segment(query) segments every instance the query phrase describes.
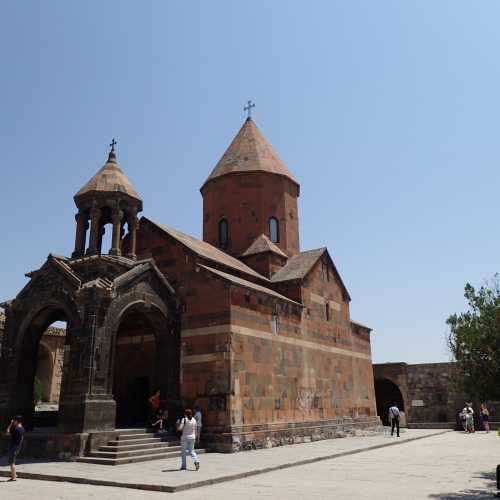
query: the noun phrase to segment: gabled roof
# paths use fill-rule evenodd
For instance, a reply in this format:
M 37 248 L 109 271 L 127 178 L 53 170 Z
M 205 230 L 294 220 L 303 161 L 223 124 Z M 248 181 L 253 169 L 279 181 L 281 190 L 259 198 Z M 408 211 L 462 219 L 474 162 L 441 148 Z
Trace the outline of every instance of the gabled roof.
M 318 260 L 327 250 L 325 247 L 317 249 L 302 252 L 290 258 L 285 266 L 279 270 L 276 274 L 274 274 L 271 280 L 274 282 L 286 281 L 304 278 L 309 272 Z
M 255 124 L 252 119 L 248 118 L 244 123 L 240 130 L 201 188 L 211 180 L 224 175 L 232 173 L 251 172 L 259 171 L 271 173 L 283 176 L 288 178 L 298 185 L 298 181 L 293 176 L 269 143 Z
M 80 198 L 90 193 L 103 192 L 116 192 L 125 194 L 132 198 L 142 202 L 141 198 L 135 190 L 127 177 L 118 164 L 113 150 L 109 155 L 107 162 L 75 195 L 75 201 Z
M 200 265 L 200 267 L 230 282 L 243 287 L 249 288 L 262 293 L 278 298 L 281 300 L 303 307 L 301 306 L 303 305 L 274 291 L 270 289 L 263 286 L 258 285 L 252 282 L 239 278 L 235 276 L 210 267 L 204 265 Z
M 248 256 L 261 253 L 268 252 L 272 252 L 277 254 L 283 257 L 288 258 L 287 254 L 284 252 L 275 244 L 264 234 L 261 234 L 250 246 L 241 256 Z
M 331 263 L 334 272 L 348 300 L 350 300 L 350 296 L 348 291 L 333 261 L 330 256 L 326 247 L 323 247 L 318 249 L 302 252 L 290 258 L 285 266 L 272 276 L 271 281 L 274 283 L 293 280 L 304 279 L 321 257 L 326 253 Z
M 162 224 L 159 224 L 145 217 L 140 220 L 145 220 L 178 241 L 199 256 L 230 268 L 258 278 L 264 281 L 269 281 L 268 279 L 255 271 L 237 259 L 229 255 L 210 244 Z

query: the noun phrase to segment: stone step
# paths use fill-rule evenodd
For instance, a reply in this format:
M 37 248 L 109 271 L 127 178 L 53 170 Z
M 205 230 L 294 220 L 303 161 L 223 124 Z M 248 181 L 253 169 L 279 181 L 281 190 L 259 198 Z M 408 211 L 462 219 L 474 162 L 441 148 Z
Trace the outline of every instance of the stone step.
M 130 445 L 121 443 L 117 446 L 109 445 L 100 446 L 98 451 L 118 452 L 121 451 L 131 451 L 144 449 L 163 448 L 170 447 L 168 448 L 178 447 L 181 443 L 178 441 L 159 441 L 155 443 L 137 444 Z
M 160 433 L 136 433 L 138 434 L 119 435 L 115 437 L 115 440 L 122 441 L 126 441 L 138 439 L 149 439 L 153 438 L 177 440 L 180 438 L 174 434 Z
M 134 450 L 114 451 L 107 451 L 102 449 L 102 447 L 97 451 L 90 452 L 88 456 L 92 458 L 110 458 L 119 459 L 129 457 L 140 456 L 145 454 L 152 455 L 157 454 L 174 453 L 178 453 L 182 450 L 180 446 L 165 446 L 161 448 L 150 448 Z
M 170 453 L 156 454 L 146 454 L 137 456 L 121 458 L 101 458 L 85 457 L 81 457 L 77 459 L 78 462 L 89 463 L 104 465 L 120 465 L 148 461 L 156 460 L 173 458 L 177 458 L 181 456 L 181 452 L 168 452 Z M 198 454 L 202 454 L 207 451 L 203 449 L 196 450 Z
M 155 431 L 151 428 L 127 428 L 123 429 L 116 429 L 115 431 L 121 435 L 123 436 L 124 435 L 138 433 L 151 433 Z
M 144 444 L 162 442 L 168 442 L 175 441 L 175 438 L 165 438 L 152 437 L 148 438 L 142 438 L 126 440 L 117 440 L 115 439 L 108 442 L 109 445 L 114 446 L 128 445 L 139 444 Z M 178 437 L 177 440 L 178 442 Z

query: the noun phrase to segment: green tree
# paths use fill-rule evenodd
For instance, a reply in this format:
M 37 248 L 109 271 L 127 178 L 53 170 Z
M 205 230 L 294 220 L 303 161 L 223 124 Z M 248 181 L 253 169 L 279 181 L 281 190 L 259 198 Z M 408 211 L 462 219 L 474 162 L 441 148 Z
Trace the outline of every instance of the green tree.
M 468 302 L 468 311 L 460 314 L 453 314 L 447 320 L 450 330 L 448 344 L 457 364 L 458 383 L 467 394 L 478 400 L 500 400 L 500 282 L 497 274 L 491 282 L 476 290 L 471 284 L 466 283 L 464 295 Z

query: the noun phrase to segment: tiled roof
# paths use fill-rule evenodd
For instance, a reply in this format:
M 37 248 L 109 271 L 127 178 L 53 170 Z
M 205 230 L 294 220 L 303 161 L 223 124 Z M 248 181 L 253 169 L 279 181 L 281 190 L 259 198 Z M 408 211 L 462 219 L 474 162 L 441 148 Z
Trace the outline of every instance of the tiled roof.
M 140 195 L 136 192 L 131 183 L 116 161 L 116 157 L 114 153 L 110 153 L 108 160 L 104 166 L 76 193 L 75 200 L 87 194 L 97 192 L 119 192 L 141 201 Z
M 285 266 L 278 271 L 272 278 L 271 281 L 275 282 L 286 281 L 304 278 L 321 256 L 328 250 L 325 247 L 317 249 L 303 252 L 290 258 Z
M 237 277 L 219 270 L 208 267 L 209 266 L 200 265 L 200 267 L 212 273 L 237 285 L 255 290 L 280 299 L 296 305 L 302 306 L 303 305 L 286 297 L 270 289 Z
M 280 282 L 300 279 L 304 279 L 322 255 L 326 253 L 332 265 L 335 274 L 348 300 L 350 300 L 350 295 L 333 261 L 329 255 L 326 247 L 303 252 L 290 258 L 285 266 L 272 276 L 271 281 L 274 282 Z
M 262 171 L 272 173 L 286 177 L 298 184 L 297 180 L 293 176 L 255 124 L 252 119 L 247 119 L 234 139 L 207 179 L 204 184 L 213 179 L 230 173 Z
M 140 221 L 146 220 L 175 239 L 195 253 L 200 256 L 207 259 L 244 273 L 258 278 L 264 281 L 269 281 L 267 278 L 261 275 L 237 259 L 229 255 L 210 244 L 162 224 L 159 224 L 144 217 Z
M 267 252 L 272 252 L 284 257 L 289 258 L 286 254 L 264 234 L 261 234 L 250 246 L 245 252 L 243 252 L 242 256 L 247 256 Z

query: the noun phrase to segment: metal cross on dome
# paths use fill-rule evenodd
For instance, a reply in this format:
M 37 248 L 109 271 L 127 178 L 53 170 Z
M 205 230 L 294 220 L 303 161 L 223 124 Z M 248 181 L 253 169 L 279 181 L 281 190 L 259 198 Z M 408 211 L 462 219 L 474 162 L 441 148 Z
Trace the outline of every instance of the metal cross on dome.
M 117 140 L 116 142 L 115 138 L 113 138 L 111 144 L 110 142 L 111 151 L 114 151 L 115 147 L 116 143 L 117 145 Z
M 251 109 L 255 107 L 255 105 L 250 99 L 249 101 L 248 99 L 247 104 L 244 108 L 244 111 L 247 111 L 248 113 L 247 119 L 251 119 Z

